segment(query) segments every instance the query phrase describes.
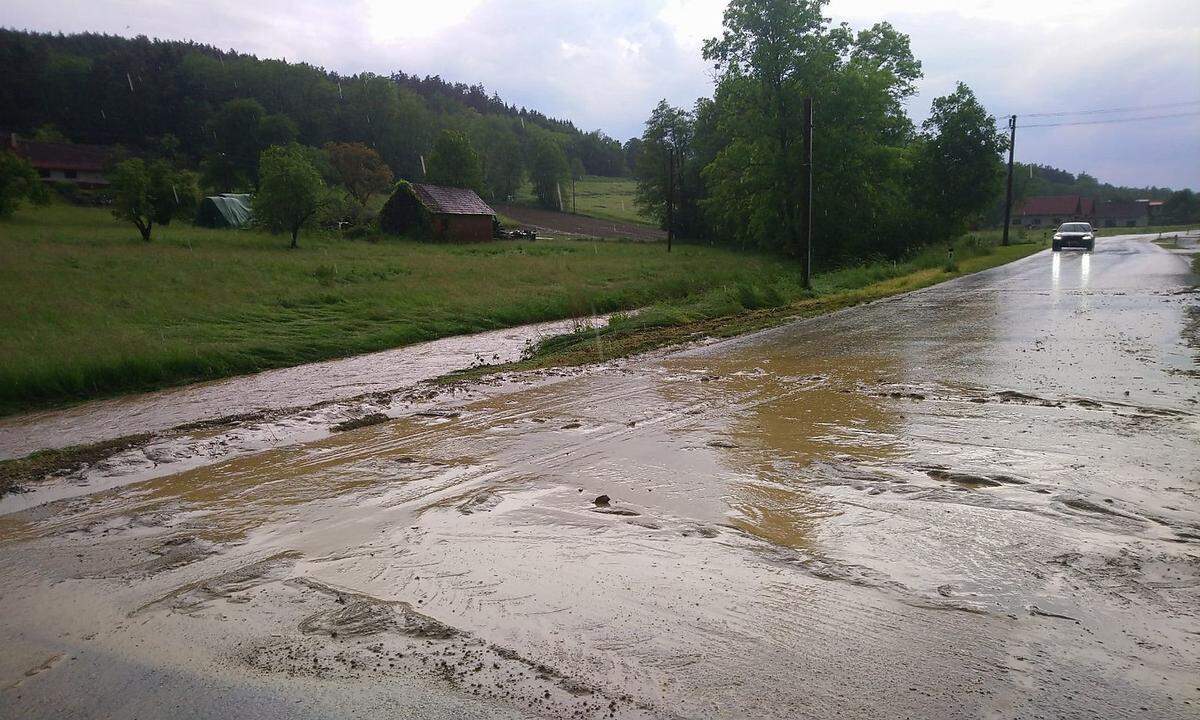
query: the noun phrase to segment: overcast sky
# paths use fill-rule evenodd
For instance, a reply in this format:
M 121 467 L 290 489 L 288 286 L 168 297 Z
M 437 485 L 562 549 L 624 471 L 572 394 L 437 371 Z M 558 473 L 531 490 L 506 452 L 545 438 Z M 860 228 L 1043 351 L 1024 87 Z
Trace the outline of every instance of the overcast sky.
M 195 40 L 262 56 L 307 62 L 344 73 L 400 71 L 486 85 L 507 100 L 624 139 L 641 133 L 641 124 L 659 97 L 684 106 L 712 92 L 711 70 L 699 56 L 702 40 L 719 33 L 724 0 L 266 0 L 4 0 L 3 24 L 9 27 L 64 32 L 91 31 Z M 1138 116 L 1200 112 L 1200 102 L 1168 108 L 1160 106 L 1200 100 L 1200 3 L 1195 0 L 833 0 L 827 14 L 858 28 L 886 19 L 911 36 L 914 54 L 924 63 L 925 77 L 909 112 L 919 123 L 933 99 L 964 80 L 996 116 L 1147 106 Z M 1018 133 L 1017 159 L 1090 173 L 1111 183 L 1200 188 L 1200 114 L 1154 121 L 1031 129 Z M 1098 114 L 1073 119 L 1109 120 L 1122 114 Z M 1026 118 L 1022 123 L 1051 122 L 1062 118 Z

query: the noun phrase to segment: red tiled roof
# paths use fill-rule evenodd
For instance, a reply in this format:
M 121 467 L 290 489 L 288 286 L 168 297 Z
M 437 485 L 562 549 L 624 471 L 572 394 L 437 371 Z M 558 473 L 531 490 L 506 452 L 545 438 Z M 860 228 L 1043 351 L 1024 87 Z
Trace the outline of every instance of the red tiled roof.
M 1096 217 L 1101 218 L 1127 218 L 1144 216 L 1148 214 L 1148 204 L 1134 201 L 1108 201 L 1106 202 L 1098 203 L 1096 207 Z
M 1073 215 L 1077 214 L 1090 215 L 1092 208 L 1092 200 L 1087 198 L 1082 199 L 1077 195 L 1064 195 L 1060 196 L 1038 196 L 1027 198 L 1022 205 L 1020 215 Z
M 468 189 L 413 183 L 412 188 L 417 199 L 431 212 L 437 214 L 472 215 L 496 215 L 495 211 L 485 204 L 474 191 Z
M 15 151 L 28 160 L 35 169 L 88 171 L 101 172 L 110 155 L 110 149 L 103 146 L 18 140 L 16 144 Z

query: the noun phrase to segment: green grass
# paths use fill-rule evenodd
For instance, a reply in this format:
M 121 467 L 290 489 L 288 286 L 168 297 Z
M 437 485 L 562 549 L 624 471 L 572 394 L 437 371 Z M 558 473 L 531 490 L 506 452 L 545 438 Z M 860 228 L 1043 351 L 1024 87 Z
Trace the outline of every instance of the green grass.
M 575 182 L 575 204 L 578 214 L 602 219 L 651 225 L 655 224 L 653 220 L 642 215 L 638 210 L 634 202 L 637 183 L 633 178 L 617 178 L 593 176 L 587 176 Z M 515 199 L 518 204 L 536 204 L 531 185 L 526 184 L 518 192 Z M 564 207 L 569 212 L 572 206 L 570 183 L 564 183 L 563 188 Z
M 288 251 L 286 238 L 253 231 L 208 230 L 181 224 L 155 229 L 154 241 L 143 244 L 133 226 L 118 223 L 104 210 L 54 205 L 21 210 L 0 229 L 0 413 L 238 374 L 400 346 L 436 338 L 539 321 L 643 307 L 664 301 L 701 298 L 724 287 L 759 284 L 786 286 L 794 281 L 794 266 L 780 258 L 698 246 L 681 246 L 668 256 L 661 245 L 583 241 L 510 241 L 468 246 L 435 245 L 390 239 L 374 242 L 345 240 L 317 233 L 302 233 L 299 250 Z
M 634 314 L 617 313 L 606 327 L 557 336 L 543 341 L 522 361 L 501 367 L 479 368 L 448 375 L 447 382 L 499 371 L 591 363 L 705 337 L 727 337 L 784 323 L 797 318 L 809 317 L 906 292 L 1017 260 L 1045 247 L 1039 243 L 1019 243 L 1003 247 L 987 234 L 977 233 L 954 242 L 952 257 L 946 245 L 928 247 L 902 262 L 876 261 L 814 275 L 812 290 L 804 290 L 798 272 L 752 278 L 720 285 L 704 292 L 657 302 Z

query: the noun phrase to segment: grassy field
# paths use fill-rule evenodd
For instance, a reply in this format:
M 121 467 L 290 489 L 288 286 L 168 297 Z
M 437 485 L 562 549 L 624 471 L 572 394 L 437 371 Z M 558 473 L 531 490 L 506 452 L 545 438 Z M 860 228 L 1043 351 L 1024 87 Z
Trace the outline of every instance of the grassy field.
M 797 272 L 725 285 L 685 297 L 662 300 L 635 314 L 616 314 L 607 326 L 598 330 L 589 329 L 548 339 L 522 361 L 503 368 L 479 368 L 448 376 L 447 381 L 502 369 L 527 369 L 547 366 L 584 364 L 705 337 L 727 337 L 776 325 L 798 318 L 814 316 L 924 287 L 1017 260 L 1046 247 L 1041 243 L 1015 243 L 1005 247 L 998 246 L 996 239 L 985 233 L 965 237 L 954 243 L 952 257 L 945 247 L 930 247 L 903 262 L 874 262 L 814 275 L 812 290 L 803 289 Z
M 668 256 L 660 245 L 579 241 L 500 242 L 470 246 L 434 245 L 388 239 L 380 242 L 352 241 L 311 233 L 301 234 L 299 251 L 287 251 L 285 238 L 254 231 L 207 230 L 184 224 L 156 229 L 153 243 L 142 243 L 132 225 L 119 224 L 106 211 L 57 205 L 22 209 L 0 229 L 0 413 L 94 397 L 153 388 L 389 348 L 440 337 L 532 322 L 642 307 L 662 301 L 702 296 L 716 288 L 751 283 L 787 283 L 794 274 L 793 265 L 775 257 L 684 245 Z
M 639 213 L 634 203 L 637 182 L 631 178 L 616 178 L 593 176 L 587 176 L 575 183 L 575 204 L 578 214 L 604 219 L 653 225 L 653 221 Z M 534 205 L 536 202 L 531 185 L 526 184 L 518 192 L 515 199 L 517 203 Z M 569 184 L 564 184 L 563 189 L 564 206 L 569 213 L 571 209 L 571 197 Z

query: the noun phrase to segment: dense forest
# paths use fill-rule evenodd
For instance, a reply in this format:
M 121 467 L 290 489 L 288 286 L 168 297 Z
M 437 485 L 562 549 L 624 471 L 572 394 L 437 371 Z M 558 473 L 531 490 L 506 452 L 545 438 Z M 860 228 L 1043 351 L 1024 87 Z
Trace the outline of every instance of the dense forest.
M 447 82 L 438 77 L 419 78 L 399 72 L 387 77 L 367 73 L 344 76 L 301 63 L 271 60 L 195 43 L 92 34 L 56 35 L 0 29 L 0 130 L 80 142 L 122 146 L 135 153 L 169 157 L 190 167 L 202 167 L 208 189 L 226 191 L 256 182 L 254 164 L 266 146 L 294 142 L 317 148 L 329 143 L 362 143 L 377 151 L 398 178 L 421 178 L 423 157 L 427 158 L 442 130 L 452 130 L 468 137 L 482 164 L 485 194 L 495 199 L 510 196 L 540 152 L 561 155 L 550 160 L 556 170 L 610 176 L 628 174 L 624 146 L 601 132 L 582 132 L 570 122 L 507 104 L 481 86 Z

